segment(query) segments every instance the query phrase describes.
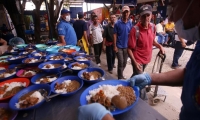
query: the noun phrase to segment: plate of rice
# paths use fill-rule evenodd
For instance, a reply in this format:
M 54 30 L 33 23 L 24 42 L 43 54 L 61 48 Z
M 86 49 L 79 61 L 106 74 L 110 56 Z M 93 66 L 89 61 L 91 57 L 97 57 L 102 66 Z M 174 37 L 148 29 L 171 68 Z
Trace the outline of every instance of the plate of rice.
M 125 112 L 129 110 L 134 107 L 138 100 L 139 96 L 139 88 L 135 86 L 136 87 L 130 87 L 130 83 L 125 81 L 113 80 L 107 80 L 95 84 L 89 87 L 81 94 L 80 99 L 80 105 L 86 105 L 88 104 L 97 102 L 101 104 L 106 107 L 106 109 L 110 110 L 113 115 L 117 115 Z
M 9 102 L 9 107 L 13 110 L 17 110 L 15 111 L 22 110 L 29 110 L 34 109 L 38 107 L 44 103 L 45 101 L 44 97 L 41 94 L 38 90 L 43 89 L 47 91 L 47 96 L 49 96 L 51 92 L 51 89 L 49 85 L 47 84 L 40 84 L 36 85 L 33 85 L 26 88 L 19 92 L 14 96 L 13 96 Z
M 15 79 L 11 79 L 0 83 L 0 101 L 2 101 L 6 100 L 10 98 L 23 89 L 28 86 L 29 86 L 30 82 L 28 79 L 24 78 L 13 78 Z
M 14 69 L 7 69 L 3 70 L 0 70 L 0 81 L 2 81 L 13 78 L 13 76 L 14 78 L 16 74 L 16 70 Z

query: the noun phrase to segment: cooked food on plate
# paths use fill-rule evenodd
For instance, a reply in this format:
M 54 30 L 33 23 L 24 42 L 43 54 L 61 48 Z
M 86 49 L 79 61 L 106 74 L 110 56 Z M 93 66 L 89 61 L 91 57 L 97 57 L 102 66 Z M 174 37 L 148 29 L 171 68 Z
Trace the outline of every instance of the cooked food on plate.
M 47 76 L 37 79 L 36 81 L 36 84 L 43 84 L 55 81 L 57 78 L 57 76 L 55 75 L 51 75 L 49 76 L 45 77 Z
M 11 57 L 10 60 L 14 60 L 24 58 L 27 56 L 18 56 L 16 57 Z
M 67 58 L 69 57 L 65 58 L 65 61 L 70 61 L 74 59 L 70 58 Z
M 55 55 L 57 56 L 51 56 L 50 60 L 59 60 L 64 59 L 64 57 L 60 55 Z
M 97 71 L 93 71 L 91 72 L 83 72 L 82 77 L 87 80 L 96 80 L 102 77 L 101 73 L 100 73 Z
M 85 55 L 85 53 L 75 53 L 75 56 Z
M 15 104 L 16 107 L 20 109 L 21 107 L 21 109 L 30 107 L 35 105 L 42 101 L 44 98 L 39 91 L 32 91 L 20 97 L 18 103 Z
M 46 53 L 40 52 L 36 53 L 35 52 L 34 56 L 41 56 L 39 57 L 43 56 L 46 56 Z
M 19 76 L 24 77 L 29 77 L 33 76 L 37 74 L 38 71 L 39 73 L 39 70 L 37 69 L 33 70 L 27 69 L 28 70 L 23 70 L 22 74 Z
M 77 58 L 77 61 L 87 61 L 89 60 L 85 57 L 81 57 Z
M 10 96 L 14 95 L 21 90 L 26 86 L 26 83 L 24 82 L 25 83 L 21 82 L 13 82 L 9 83 L 5 83 L 4 85 L 0 86 L 0 99 L 6 98 Z
M 89 95 L 86 96 L 86 100 L 87 100 L 89 104 L 92 103 L 98 102 L 99 103 L 106 107 L 109 110 L 114 111 L 116 107 L 117 108 L 120 109 L 124 109 L 129 106 L 133 104 L 135 102 L 136 98 L 135 93 L 132 87 L 119 85 L 114 86 L 112 85 L 100 85 L 99 88 L 89 91 Z
M 28 63 L 34 63 L 42 61 L 41 59 L 32 58 L 28 58 L 23 62 Z
M 77 70 L 84 69 L 88 67 L 88 65 L 84 63 L 75 63 L 72 65 L 72 69 Z
M 16 73 L 15 69 L 7 69 L 7 70 L 0 74 L 0 79 L 6 78 L 11 76 L 15 74 L 16 74 Z
M 61 64 L 47 64 L 41 69 L 52 69 L 62 66 Z
M 74 80 L 66 80 L 61 83 L 56 83 L 55 88 L 55 92 L 58 93 L 62 93 L 62 94 L 75 91 L 76 90 L 80 87 L 80 83 Z
M 12 113 L 9 109 L 3 108 L 0 107 L 0 120 L 10 120 L 11 118 Z

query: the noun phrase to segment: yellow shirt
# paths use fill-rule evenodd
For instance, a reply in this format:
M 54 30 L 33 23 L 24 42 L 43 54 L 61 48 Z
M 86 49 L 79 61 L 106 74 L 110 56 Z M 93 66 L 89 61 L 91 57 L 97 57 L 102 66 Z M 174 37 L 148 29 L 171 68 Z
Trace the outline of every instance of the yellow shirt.
M 165 25 L 166 31 L 174 31 L 172 30 L 167 30 L 170 29 L 174 29 L 175 25 L 173 21 L 172 23 L 168 23 Z

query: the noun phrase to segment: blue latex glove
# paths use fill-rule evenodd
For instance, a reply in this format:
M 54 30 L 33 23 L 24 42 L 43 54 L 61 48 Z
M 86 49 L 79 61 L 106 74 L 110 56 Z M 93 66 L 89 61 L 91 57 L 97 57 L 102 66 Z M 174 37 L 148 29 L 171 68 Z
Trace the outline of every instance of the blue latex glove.
M 109 113 L 112 117 L 112 113 L 111 115 L 110 111 L 106 110 L 106 108 L 100 104 L 98 103 L 91 103 L 93 104 L 83 105 L 85 106 L 80 106 L 78 110 L 79 110 L 78 113 L 78 120 L 102 120 L 102 119 L 105 115 Z
M 151 78 L 149 74 L 148 73 L 144 73 L 142 74 L 136 75 L 133 77 L 127 80 L 128 81 L 130 82 L 131 86 L 137 86 L 141 89 L 143 89 L 146 85 L 150 85 L 151 83 Z

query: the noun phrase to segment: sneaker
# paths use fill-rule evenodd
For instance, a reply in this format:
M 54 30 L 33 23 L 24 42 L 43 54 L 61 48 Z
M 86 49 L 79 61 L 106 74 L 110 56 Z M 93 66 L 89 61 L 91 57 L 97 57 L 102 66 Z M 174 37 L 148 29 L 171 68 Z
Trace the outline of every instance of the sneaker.
M 111 71 L 107 71 L 111 74 L 113 74 L 113 72 Z
M 100 63 L 97 64 L 99 68 L 100 66 L 101 68 L 101 64 Z

